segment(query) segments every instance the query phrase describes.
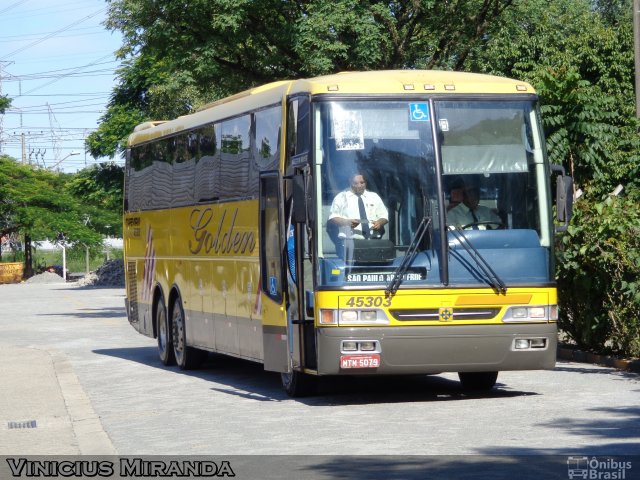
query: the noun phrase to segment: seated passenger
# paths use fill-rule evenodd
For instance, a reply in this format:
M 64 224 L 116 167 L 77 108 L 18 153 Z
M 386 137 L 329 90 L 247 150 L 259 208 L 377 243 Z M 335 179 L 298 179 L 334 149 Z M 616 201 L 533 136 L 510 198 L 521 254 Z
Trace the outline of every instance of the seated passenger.
M 386 207 L 379 195 L 366 189 L 366 182 L 362 174 L 356 174 L 351 177 L 351 187 L 337 194 L 333 200 L 327 225 L 328 232 L 336 245 L 337 252 L 344 246 L 344 239 L 348 238 L 359 239 L 380 239 L 384 233 L 384 225 L 388 223 L 388 215 Z
M 485 206 L 479 204 L 479 188 L 474 186 L 468 186 L 463 189 L 462 203 L 451 209 L 447 214 L 447 224 L 453 226 L 461 226 L 459 227 L 471 226 L 489 222 L 494 225 L 489 225 L 490 228 L 497 228 L 502 225 L 502 221 L 498 215 L 491 209 Z

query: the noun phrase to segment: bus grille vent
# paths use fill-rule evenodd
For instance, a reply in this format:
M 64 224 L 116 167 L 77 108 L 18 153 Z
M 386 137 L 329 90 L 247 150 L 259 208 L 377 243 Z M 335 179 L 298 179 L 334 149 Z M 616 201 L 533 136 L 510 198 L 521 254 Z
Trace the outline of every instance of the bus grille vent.
M 446 321 L 461 321 L 484 320 L 489 320 L 495 318 L 500 311 L 500 308 L 491 307 L 453 308 L 452 316 L 448 317 Z M 396 320 L 403 321 L 441 321 L 439 309 L 391 309 L 390 312 Z
M 131 262 L 127 262 L 127 293 L 129 309 L 128 316 L 130 322 L 138 322 L 138 312 L 137 289 L 136 262 Z

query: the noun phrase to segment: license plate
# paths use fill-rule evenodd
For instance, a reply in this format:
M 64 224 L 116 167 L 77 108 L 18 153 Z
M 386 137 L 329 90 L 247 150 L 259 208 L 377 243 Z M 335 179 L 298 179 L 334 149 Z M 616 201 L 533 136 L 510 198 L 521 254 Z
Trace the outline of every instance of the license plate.
M 371 354 L 369 355 L 342 355 L 340 358 L 340 364 L 342 369 L 357 368 L 376 368 L 380 366 L 380 354 Z

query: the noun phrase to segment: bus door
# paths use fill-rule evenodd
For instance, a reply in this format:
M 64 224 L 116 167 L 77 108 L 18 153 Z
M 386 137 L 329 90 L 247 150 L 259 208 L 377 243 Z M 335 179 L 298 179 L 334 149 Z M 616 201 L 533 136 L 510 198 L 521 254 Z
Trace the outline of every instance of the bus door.
M 285 279 L 285 269 L 283 263 L 283 250 L 285 243 L 284 209 L 282 195 L 282 180 L 278 171 L 260 173 L 259 196 L 260 213 L 259 217 L 260 271 L 261 292 L 260 297 L 262 318 L 264 365 L 265 370 L 281 372 L 288 372 L 290 368 L 289 357 L 289 338 L 287 326 L 287 311 L 284 291 Z

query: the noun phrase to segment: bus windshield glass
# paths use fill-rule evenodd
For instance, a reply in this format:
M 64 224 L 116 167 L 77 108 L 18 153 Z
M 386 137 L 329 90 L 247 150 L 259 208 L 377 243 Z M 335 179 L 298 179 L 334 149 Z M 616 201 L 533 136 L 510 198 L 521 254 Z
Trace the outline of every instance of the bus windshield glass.
M 380 288 L 391 281 L 412 243 L 419 241 L 408 267 L 402 271 L 402 289 L 446 284 L 464 287 L 491 284 L 467 247 L 468 243 L 509 287 L 549 282 L 550 217 L 543 144 L 535 103 L 531 100 L 442 100 L 430 101 L 365 100 L 317 102 L 314 109 L 316 190 L 318 194 L 318 275 L 320 285 Z M 427 230 L 414 237 L 424 218 L 429 222 Z M 528 268 L 513 268 L 509 265 L 523 265 L 523 260 Z

